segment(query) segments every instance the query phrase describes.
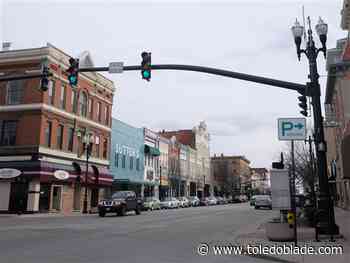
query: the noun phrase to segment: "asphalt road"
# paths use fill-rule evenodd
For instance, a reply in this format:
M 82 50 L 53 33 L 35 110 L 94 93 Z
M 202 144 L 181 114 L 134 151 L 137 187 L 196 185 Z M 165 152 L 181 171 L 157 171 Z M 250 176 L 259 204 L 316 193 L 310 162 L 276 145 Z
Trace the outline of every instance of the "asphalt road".
M 7 263 L 23 262 L 28 263 L 52 262 L 65 263 L 115 262 L 130 263 L 142 262 L 147 263 L 168 263 L 177 262 L 181 263 L 200 262 L 267 262 L 263 259 L 244 256 L 216 256 L 212 255 L 202 256 L 197 253 L 197 248 L 202 242 L 210 245 L 225 244 L 232 244 L 238 234 L 264 221 L 272 215 L 270 210 L 255 210 L 246 203 L 244 204 L 233 204 L 216 206 L 145 212 L 138 216 L 131 213 L 124 217 L 119 217 L 112 215 L 101 219 L 96 215 L 74 216 L 18 216 L 0 216 L 0 263 Z

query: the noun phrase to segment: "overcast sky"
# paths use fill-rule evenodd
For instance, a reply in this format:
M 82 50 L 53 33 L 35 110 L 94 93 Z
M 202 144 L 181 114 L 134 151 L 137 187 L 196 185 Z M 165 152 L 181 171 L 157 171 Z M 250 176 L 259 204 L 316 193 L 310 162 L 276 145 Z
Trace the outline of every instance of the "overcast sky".
M 340 14 L 343 0 L 314 0 L 294 1 L 289 0 L 193 1 L 66 1 L 20 1 L 0 0 L 0 40 L 12 42 L 13 49 L 19 49 L 44 46 L 48 42 L 74 56 L 85 50 L 89 50 L 96 66 L 105 66 L 112 61 L 123 61 L 125 65 L 136 65 L 140 63 L 142 50 L 152 51 L 152 63 L 157 64 L 167 63 L 200 65 L 219 68 L 295 82 L 303 83 L 307 81 L 307 65 L 305 57 L 299 64 L 296 55 L 294 42 L 290 29 L 297 16 L 302 21 L 302 6 L 304 5 L 306 15 L 310 15 L 314 26 L 320 15 L 329 24 L 328 48 L 335 47 L 336 40 L 347 35 L 340 28 Z M 285 144 L 277 140 L 277 117 L 300 117 L 297 98 L 298 94 L 294 92 L 264 85 L 199 73 L 174 71 L 153 71 L 151 82 L 147 82 L 141 79 L 140 72 L 133 71 L 117 75 L 106 75 L 114 81 L 117 88 L 114 100 L 113 117 L 138 127 L 145 126 L 155 130 L 166 129 L 186 129 L 191 128 L 202 120 L 206 120 L 211 136 L 211 154 L 245 155 L 255 167 L 262 166 L 269 167 Z M 320 56 L 318 61 L 320 75 L 326 75 L 324 58 Z M 321 80 L 323 90 L 327 79 L 322 76 Z

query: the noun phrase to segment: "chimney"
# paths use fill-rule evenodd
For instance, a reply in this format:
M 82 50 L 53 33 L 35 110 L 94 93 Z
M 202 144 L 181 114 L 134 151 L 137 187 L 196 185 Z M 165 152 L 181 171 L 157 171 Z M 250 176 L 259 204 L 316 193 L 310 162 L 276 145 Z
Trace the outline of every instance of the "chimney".
M 11 42 L 3 42 L 2 45 L 2 51 L 9 51 L 11 47 Z

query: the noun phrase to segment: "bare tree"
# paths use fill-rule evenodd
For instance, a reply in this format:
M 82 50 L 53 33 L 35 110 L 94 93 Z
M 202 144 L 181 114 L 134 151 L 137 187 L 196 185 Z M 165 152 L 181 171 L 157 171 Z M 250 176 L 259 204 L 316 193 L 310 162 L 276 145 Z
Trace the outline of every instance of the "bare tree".
M 314 158 L 313 159 L 314 154 L 313 150 L 310 151 L 309 145 L 302 142 L 294 142 L 294 151 L 295 167 L 296 185 L 302 185 L 307 192 L 311 192 L 310 193 L 314 201 L 315 195 L 316 173 Z M 292 144 L 288 143 L 285 152 L 284 150 L 285 161 L 285 165 L 290 168 L 292 164 L 291 155 L 291 145 Z

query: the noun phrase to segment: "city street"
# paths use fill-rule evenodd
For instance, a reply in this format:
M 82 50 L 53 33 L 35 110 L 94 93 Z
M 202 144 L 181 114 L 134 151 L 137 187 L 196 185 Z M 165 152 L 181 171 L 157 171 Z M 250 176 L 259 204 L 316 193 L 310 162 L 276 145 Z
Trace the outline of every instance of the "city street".
M 0 216 L 0 262 L 4 263 L 11 262 L 55 262 L 73 263 L 85 262 L 150 262 L 154 263 L 179 262 L 262 262 L 262 259 L 245 256 L 198 256 L 197 247 L 200 243 L 217 244 L 233 244 L 236 236 L 265 221 L 275 213 L 270 210 L 255 210 L 246 203 L 202 207 L 144 212 L 139 217 L 131 213 L 125 217 L 119 217 L 112 215 L 100 219 L 97 215 L 76 216 L 27 215 L 19 216 Z

